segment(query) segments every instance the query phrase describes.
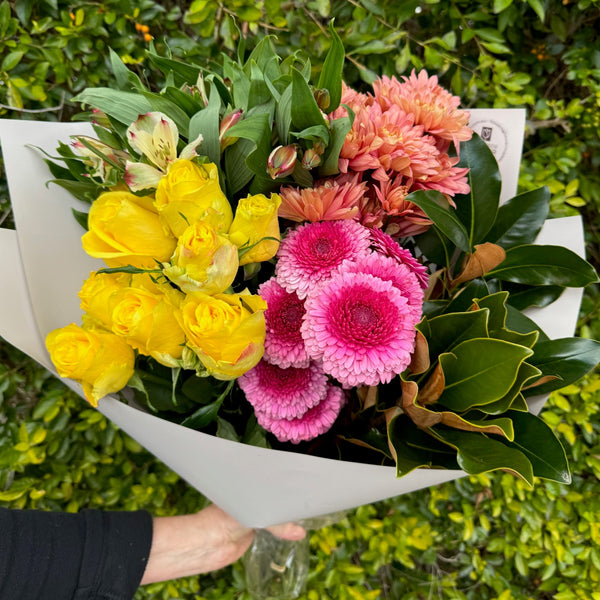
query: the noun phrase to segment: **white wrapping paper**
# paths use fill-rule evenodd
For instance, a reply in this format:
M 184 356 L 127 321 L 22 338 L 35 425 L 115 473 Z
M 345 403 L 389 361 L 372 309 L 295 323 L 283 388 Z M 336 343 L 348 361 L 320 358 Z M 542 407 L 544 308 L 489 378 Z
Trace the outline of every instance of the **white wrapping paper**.
M 331 513 L 445 482 L 463 476 L 464 472 L 420 469 L 400 479 L 395 479 L 395 468 L 338 461 L 289 452 L 262 449 L 221 439 L 176 425 L 128 406 L 112 397 L 100 401 L 99 410 L 210 499 L 247 526 L 259 527 Z M 0 120 L 0 141 L 5 161 L 17 231 L 0 230 L 0 249 L 3 259 L 0 263 L 0 335 L 54 372 L 42 341 L 50 330 L 80 321 L 78 291 L 90 272 L 100 267 L 100 262 L 87 256 L 80 247 L 81 229 L 72 216 L 70 207 L 82 208 L 66 191 L 55 185 L 45 186 L 51 176 L 38 151 L 24 145 L 38 146 L 54 156 L 58 140 L 67 141 L 70 135 L 89 133 L 88 127 L 81 124 L 63 124 Z M 565 337 L 573 334 L 581 298 L 582 290 L 567 290 L 557 302 L 534 315 L 550 337 Z M 547 222 L 542 235 L 583 255 L 583 230 L 579 217 Z M 67 384 L 84 397 L 77 385 L 65 380 Z M 544 399 L 537 401 L 536 412 L 542 407 Z

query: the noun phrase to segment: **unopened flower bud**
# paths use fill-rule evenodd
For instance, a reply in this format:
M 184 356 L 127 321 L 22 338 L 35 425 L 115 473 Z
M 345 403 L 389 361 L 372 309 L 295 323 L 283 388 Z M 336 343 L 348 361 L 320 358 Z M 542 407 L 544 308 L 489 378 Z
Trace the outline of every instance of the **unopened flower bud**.
M 243 111 L 241 109 L 231 112 L 224 116 L 221 122 L 219 132 L 220 147 L 222 152 L 227 147 L 235 143 L 239 139 L 236 137 L 224 137 L 224 135 L 227 131 L 241 120 Z
M 297 154 L 297 150 L 295 145 L 289 145 L 287 146 L 279 146 L 272 151 L 268 158 L 267 165 L 267 171 L 272 179 L 283 178 L 290 174 L 294 171 Z
M 94 108 L 92 111 L 93 114 L 92 119 L 93 123 L 105 128 L 110 128 L 111 124 L 109 119 L 107 115 L 102 111 Z
M 305 151 L 302 160 L 302 165 L 305 169 L 309 170 L 317 166 L 321 163 L 321 159 L 318 153 L 312 148 Z
M 314 142 L 312 149 L 313 150 L 320 156 L 323 155 L 324 152 L 326 148 L 325 144 L 322 142 Z
M 329 92 L 326 88 L 322 88 L 314 91 L 314 97 L 317 104 L 320 110 L 324 111 L 329 107 L 330 103 L 330 96 Z

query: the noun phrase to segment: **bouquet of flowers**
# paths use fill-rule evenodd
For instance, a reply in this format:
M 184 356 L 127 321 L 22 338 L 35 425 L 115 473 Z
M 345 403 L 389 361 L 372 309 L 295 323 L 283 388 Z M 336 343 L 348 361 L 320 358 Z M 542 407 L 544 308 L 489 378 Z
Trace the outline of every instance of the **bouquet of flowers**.
M 356 462 L 394 466 L 398 477 L 422 467 L 460 469 L 473 474 L 503 468 L 532 484 L 535 476 L 562 482 L 571 480 L 564 451 L 548 424 L 529 411 L 527 400 L 572 383 L 600 362 L 600 343 L 575 337 L 552 340 L 522 310 L 552 304 L 567 287 L 583 287 L 599 280 L 593 266 L 561 245 L 534 245 L 548 215 L 549 191 L 545 188 L 519 195 L 500 206 L 500 175 L 492 152 L 468 126 L 469 113 L 426 72 L 377 80 L 366 94 L 347 88 L 342 81 L 344 47 L 331 26 L 332 45 L 316 82 L 311 83 L 312 67 L 299 51 L 281 61 L 266 36 L 245 59 L 242 47 L 237 60 L 225 56 L 213 71 L 148 52 L 150 62 L 164 73 L 166 84 L 160 92 L 153 92 L 113 54 L 116 87 L 85 90 L 77 100 L 92 108 L 93 136 L 78 135 L 46 159 L 55 182 L 83 203 L 73 214 L 82 227 L 84 251 L 105 263 L 89 275 L 79 293 L 83 318 L 49 332 L 45 343 L 58 373 L 81 384 L 90 404 L 114 393 L 167 421 L 235 442 Z

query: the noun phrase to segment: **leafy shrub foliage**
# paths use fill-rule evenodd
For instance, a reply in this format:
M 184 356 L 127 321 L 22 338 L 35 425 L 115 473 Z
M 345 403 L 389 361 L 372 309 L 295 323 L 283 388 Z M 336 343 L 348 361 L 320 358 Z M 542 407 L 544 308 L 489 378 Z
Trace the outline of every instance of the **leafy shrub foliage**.
M 59 0 L 0 2 L 0 118 L 67 120 L 79 110 L 68 100 L 88 86 L 111 85 L 109 46 L 144 79 L 159 87 L 162 83 L 143 55 L 150 48 L 203 65 L 222 51 L 232 53 L 241 36 L 248 36 L 248 50 L 265 34 L 276 34 L 279 54 L 302 47 L 317 70 L 332 41 L 326 28 L 332 16 L 347 53 L 346 81 L 357 88 L 379 75 L 407 74 L 411 69 L 428 68 L 468 106 L 526 107 L 528 120 L 520 192 L 549 185 L 554 215 L 583 213 L 588 234 L 588 255 L 598 268 L 600 231 L 600 48 L 600 2 L 596 0 L 456 0 L 452 3 L 420 0 L 278 0 L 108 1 L 80 3 Z M 542 416 L 559 431 L 575 475 L 571 487 L 539 482 L 532 492 L 509 475 L 473 477 L 351 511 L 341 523 L 312 533 L 311 577 L 303 600 L 399 598 L 408 600 L 424 598 L 522 600 L 533 598 L 564 600 L 600 598 L 600 503 L 597 484 L 600 476 L 600 375 L 596 374 L 553 395 Z M 156 514 L 182 513 L 203 507 L 205 500 L 137 444 L 17 351 L 3 343 L 0 347 L 0 504 L 7 506 L 76 511 L 81 506 L 121 509 L 147 508 Z M 138 598 L 247 599 L 240 565 L 215 574 L 145 587 Z M 594 288 L 585 295 L 579 334 L 600 339 L 600 294 Z M 11 227 L 12 219 L 4 179 L 0 177 L 0 226 Z

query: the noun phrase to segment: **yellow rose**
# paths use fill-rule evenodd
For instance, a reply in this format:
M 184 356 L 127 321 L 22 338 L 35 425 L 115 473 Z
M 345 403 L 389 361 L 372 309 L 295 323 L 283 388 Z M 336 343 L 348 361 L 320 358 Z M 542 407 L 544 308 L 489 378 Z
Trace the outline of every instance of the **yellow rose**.
M 170 367 L 178 367 L 185 339 L 183 332 L 175 316 L 177 307 L 169 301 L 167 295 L 150 291 L 144 287 L 128 287 L 114 293 L 110 298 L 111 312 L 111 331 L 121 337 L 142 354 L 152 357 L 160 363 Z
M 91 256 L 102 259 L 111 267 L 129 265 L 145 268 L 156 268 L 155 260 L 164 261 L 169 259 L 175 247 L 176 240 L 165 233 L 158 215 L 150 207 L 148 198 L 139 198 L 128 192 L 107 192 L 100 195 L 92 205 L 88 218 L 89 230 L 82 238 L 83 249 Z
M 155 205 L 161 217 L 176 237 L 179 237 L 188 226 L 199 220 L 207 221 L 220 232 L 227 232 L 232 220 L 232 211 L 229 202 L 219 186 L 218 170 L 215 164 L 211 163 L 200 166 L 189 160 L 181 159 L 170 164 L 167 174 L 160 181 L 156 190 L 155 198 Z
M 99 400 L 106 395 L 121 390 L 133 375 L 135 358 L 133 349 L 122 339 L 111 333 L 105 333 L 95 330 L 85 330 L 75 324 L 70 325 L 50 332 L 46 338 L 46 346 L 53 362 L 60 376 L 69 378 L 81 383 L 86 397 L 93 406 L 97 406 Z
M 92 272 L 88 278 L 84 283 L 79 293 L 79 297 L 81 301 L 81 307 L 92 321 L 110 330 L 111 321 L 112 305 L 111 298 L 114 293 L 130 285 L 131 279 L 131 275 L 123 273 L 119 273 L 113 274 Z
M 171 259 L 171 265 L 165 266 L 163 273 L 184 291 L 190 293 L 202 292 L 209 295 L 223 292 L 231 285 L 237 273 L 239 263 L 237 247 L 230 242 L 227 238 L 219 234 L 210 224 L 199 221 L 187 228 L 179 238 L 175 252 Z
M 280 233 L 277 215 L 279 206 L 282 198 L 277 194 L 272 194 L 270 198 L 260 194 L 240 200 L 238 204 L 233 222 L 229 231 L 230 240 L 243 251 L 246 246 L 250 248 L 240 256 L 240 265 L 265 261 L 276 255 L 279 245 Z M 263 238 L 276 238 L 268 240 Z
M 180 319 L 187 338 L 187 345 L 193 350 L 211 375 L 218 379 L 228 380 L 238 377 L 256 365 L 264 353 L 265 328 L 264 311 L 267 305 L 263 299 L 245 292 L 241 294 L 220 294 L 213 296 L 200 294 L 187 297 L 181 305 Z

